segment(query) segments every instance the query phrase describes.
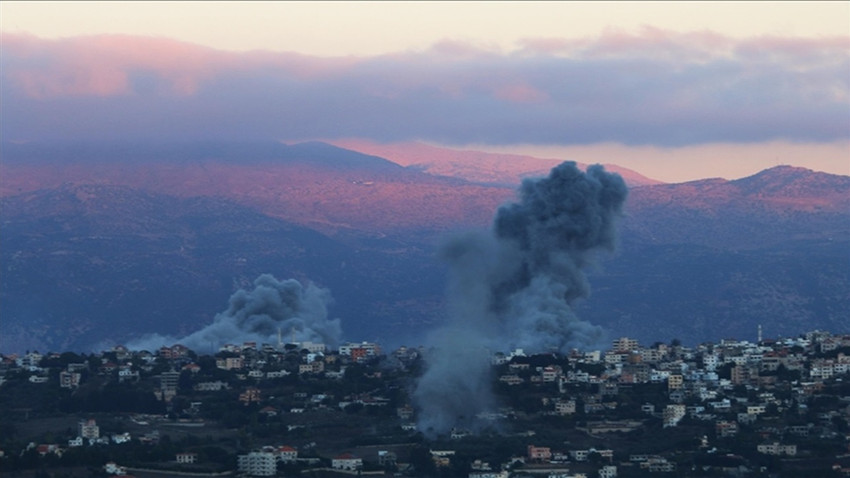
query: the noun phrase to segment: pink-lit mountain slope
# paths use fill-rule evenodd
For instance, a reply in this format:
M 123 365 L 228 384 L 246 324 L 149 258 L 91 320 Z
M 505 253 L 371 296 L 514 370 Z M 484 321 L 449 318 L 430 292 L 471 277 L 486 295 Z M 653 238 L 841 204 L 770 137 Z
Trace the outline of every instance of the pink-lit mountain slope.
M 219 144 L 186 146 L 116 145 L 72 145 L 54 150 L 37 145 L 5 146 L 6 157 L 0 164 L 0 196 L 6 197 L 42 189 L 55 188 L 68 184 L 90 184 L 128 187 L 146 192 L 186 198 L 211 197 L 231 200 L 270 216 L 292 222 L 330 234 L 353 232 L 374 235 L 447 231 L 462 226 L 487 227 L 496 207 L 514 195 L 514 187 L 477 184 L 455 178 L 431 175 L 379 158 L 321 143 L 302 143 L 294 145 L 261 143 L 246 145 Z
M 383 144 L 360 139 L 344 139 L 329 141 L 340 147 L 385 158 L 406 167 L 414 167 L 430 174 L 460 178 L 473 182 L 495 184 L 516 185 L 525 177 L 545 176 L 552 168 L 566 159 L 546 159 L 523 155 L 491 153 L 469 150 L 460 150 L 433 146 L 418 142 L 387 143 Z M 605 164 L 606 169 L 620 174 L 630 187 L 662 183 L 659 181 L 648 178 L 632 170 L 618 166 Z M 583 170 L 587 164 L 578 163 Z
M 778 166 L 760 172 L 751 176 L 731 181 L 717 178 L 694 181 L 683 183 L 658 185 L 647 188 L 640 188 L 638 193 L 632 195 L 630 202 L 636 208 L 673 203 L 680 207 L 710 211 L 718 211 L 734 203 L 745 201 L 751 203 L 754 208 L 781 210 L 798 210 L 814 212 L 850 212 L 850 177 L 818 172 L 804 168 L 788 166 Z
M 666 184 L 633 188 L 626 206 L 627 217 L 626 224 L 630 233 L 649 243 L 669 243 L 698 244 L 727 248 L 758 248 L 771 244 L 802 239 L 820 238 L 829 240 L 850 238 L 850 176 L 828 174 L 791 166 L 778 166 L 738 180 L 708 179 L 677 184 Z

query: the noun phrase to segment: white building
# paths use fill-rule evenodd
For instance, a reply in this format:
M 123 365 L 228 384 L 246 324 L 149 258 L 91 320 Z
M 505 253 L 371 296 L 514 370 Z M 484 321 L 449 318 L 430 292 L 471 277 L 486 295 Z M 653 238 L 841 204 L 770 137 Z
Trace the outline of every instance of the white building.
M 757 450 L 759 453 L 771 455 L 780 455 L 795 456 L 797 453 L 797 445 L 783 445 L 777 442 L 757 445 Z
M 238 455 L 237 462 L 238 471 L 253 476 L 274 476 L 277 472 L 277 461 L 274 453 L 266 452 L 252 452 L 246 455 Z
M 347 453 L 336 457 L 332 459 L 332 468 L 340 470 L 347 470 L 354 471 L 362 468 L 362 459 Z
M 94 419 L 89 419 L 87 420 L 81 420 L 78 424 L 78 436 L 84 439 L 96 439 L 100 437 L 99 427 Z
M 598 472 L 599 478 L 617 478 L 617 466 L 608 465 L 602 467 Z
M 197 462 L 197 453 L 176 453 L 176 459 L 177 463 L 184 463 L 189 464 Z

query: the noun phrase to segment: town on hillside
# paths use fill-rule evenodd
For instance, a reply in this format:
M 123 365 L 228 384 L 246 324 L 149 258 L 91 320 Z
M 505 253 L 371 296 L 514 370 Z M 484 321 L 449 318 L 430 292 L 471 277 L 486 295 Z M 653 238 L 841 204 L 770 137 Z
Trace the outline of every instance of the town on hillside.
M 528 354 L 518 350 L 490 353 L 492 389 L 498 407 L 477 417 L 475 429 L 458 427 L 436 436 L 418 428 L 418 408 L 411 395 L 432 354 L 441 354 L 440 348 L 404 347 L 386 352 L 376 343 L 347 343 L 332 351 L 322 343 L 235 344 L 222 346 L 215 355 L 202 355 L 179 344 L 152 351 L 132 351 L 120 345 L 99 353 L 50 352 L 0 355 L 0 477 L 109 477 L 228 476 L 329 477 L 364 476 L 499 478 L 693 477 L 714 476 L 751 477 L 850 476 L 850 336 L 816 330 L 791 339 L 727 340 L 690 347 L 676 341 L 646 345 L 625 337 L 614 340 L 608 350 Z

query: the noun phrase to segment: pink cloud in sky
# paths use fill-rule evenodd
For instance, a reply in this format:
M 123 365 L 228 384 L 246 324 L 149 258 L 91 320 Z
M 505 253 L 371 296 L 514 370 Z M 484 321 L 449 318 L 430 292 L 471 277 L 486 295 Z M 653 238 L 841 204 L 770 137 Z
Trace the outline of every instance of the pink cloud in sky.
M 32 36 L 15 34 L 3 34 L 4 53 L 14 56 L 17 64 L 9 74 L 10 80 L 18 83 L 29 96 L 36 98 L 89 95 L 94 96 L 109 96 L 133 94 L 134 90 L 132 77 L 134 73 L 150 73 L 163 80 L 166 86 L 159 94 L 183 96 L 195 94 L 201 83 L 225 72 L 246 72 L 251 74 L 272 67 L 298 78 L 314 78 L 343 70 L 357 61 L 351 58 L 330 60 L 288 53 L 275 54 L 264 52 L 232 53 L 165 38 L 141 37 L 122 35 L 103 35 L 56 40 L 44 40 Z
M 574 39 L 547 38 L 527 39 L 520 51 L 506 52 L 478 44 L 448 39 L 427 49 L 367 57 L 316 57 L 290 52 L 227 52 L 165 38 L 105 35 L 49 40 L 18 34 L 2 34 L 2 102 L 0 130 L 5 138 L 165 137 L 194 138 L 257 138 L 366 137 L 381 141 L 425 140 L 447 144 L 580 144 L 609 143 L 675 146 L 705 143 L 744 143 L 777 140 L 823 142 L 850 140 L 850 77 L 850 36 L 825 38 L 765 37 L 735 39 L 710 32 L 677 33 L 646 27 L 636 34 L 610 30 L 597 37 Z

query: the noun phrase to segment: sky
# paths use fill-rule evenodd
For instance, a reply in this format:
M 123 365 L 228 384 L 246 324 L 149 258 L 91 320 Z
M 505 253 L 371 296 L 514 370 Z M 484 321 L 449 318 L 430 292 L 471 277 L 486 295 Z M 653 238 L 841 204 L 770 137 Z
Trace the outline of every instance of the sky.
M 739 178 L 778 164 L 790 164 L 838 174 L 850 174 L 850 2 L 68 2 L 26 2 L 0 1 L 0 139 L 11 141 L 54 139 L 188 140 L 195 139 L 271 139 L 290 142 L 314 139 L 359 138 L 382 142 L 422 141 L 434 145 L 592 162 L 615 163 L 667 182 L 709 177 Z

